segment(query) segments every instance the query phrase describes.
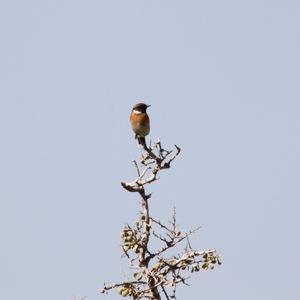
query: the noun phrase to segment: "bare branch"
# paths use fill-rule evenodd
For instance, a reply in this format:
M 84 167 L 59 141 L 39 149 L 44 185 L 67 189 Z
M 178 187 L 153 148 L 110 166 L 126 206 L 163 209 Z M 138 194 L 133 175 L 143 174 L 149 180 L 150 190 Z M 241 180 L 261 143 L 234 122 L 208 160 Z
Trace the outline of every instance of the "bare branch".
M 138 177 L 140 177 L 140 171 L 137 163 L 136 160 L 131 161 L 133 162 L 134 166 L 135 166 L 137 171 Z
M 161 170 L 169 169 L 173 161 L 180 154 L 181 150 L 176 144 L 174 150 L 170 151 L 164 149 L 160 141 L 149 146 L 145 144 L 142 145 L 145 152 L 140 161 L 140 166 L 136 160 L 132 161 L 137 171 L 137 178 L 130 182 L 121 182 L 123 188 L 130 192 L 136 192 L 140 194 L 141 211 L 140 216 L 134 226 L 126 225 L 121 234 L 123 251 L 130 262 L 131 268 L 135 270 L 133 276 L 135 280 L 113 284 L 108 286 L 104 285 L 102 293 L 106 293 L 112 289 L 118 288 L 119 294 L 124 297 L 130 297 L 135 300 L 144 299 L 157 300 L 161 300 L 161 293 L 168 300 L 176 298 L 176 288 L 178 284 L 188 285 L 186 281 L 190 278 L 183 274 L 188 273 L 199 272 L 201 269 L 206 270 L 213 269 L 215 264 L 221 264 L 216 250 L 212 249 L 205 251 L 197 251 L 192 248 L 189 237 L 201 227 L 183 233 L 177 229 L 176 211 L 174 207 L 172 218 L 168 225 L 150 216 L 149 201 L 151 194 L 147 194 L 145 190 L 145 186 L 154 182 L 159 179 L 158 174 Z M 168 257 L 166 252 L 186 240 L 188 244 L 181 253 Z M 163 244 L 159 249 L 150 251 L 149 242 L 152 235 Z

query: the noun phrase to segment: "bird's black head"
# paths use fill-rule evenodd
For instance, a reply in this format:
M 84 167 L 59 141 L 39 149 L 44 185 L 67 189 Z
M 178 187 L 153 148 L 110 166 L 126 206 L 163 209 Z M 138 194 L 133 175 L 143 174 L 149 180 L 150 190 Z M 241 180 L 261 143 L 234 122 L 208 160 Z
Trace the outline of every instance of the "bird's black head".
M 151 106 L 143 103 L 138 103 L 135 105 L 134 106 L 132 110 L 138 111 L 142 113 L 146 113 L 147 108 Z

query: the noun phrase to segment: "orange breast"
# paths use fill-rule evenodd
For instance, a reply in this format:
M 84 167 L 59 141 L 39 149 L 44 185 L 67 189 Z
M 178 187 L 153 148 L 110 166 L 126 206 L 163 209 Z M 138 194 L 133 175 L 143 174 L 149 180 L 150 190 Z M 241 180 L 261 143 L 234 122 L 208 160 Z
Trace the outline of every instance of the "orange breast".
M 130 116 L 130 120 L 132 128 L 135 133 L 136 134 L 141 137 L 144 137 L 149 134 L 150 130 L 150 123 L 148 115 L 145 113 L 135 114 L 137 113 L 132 112 Z

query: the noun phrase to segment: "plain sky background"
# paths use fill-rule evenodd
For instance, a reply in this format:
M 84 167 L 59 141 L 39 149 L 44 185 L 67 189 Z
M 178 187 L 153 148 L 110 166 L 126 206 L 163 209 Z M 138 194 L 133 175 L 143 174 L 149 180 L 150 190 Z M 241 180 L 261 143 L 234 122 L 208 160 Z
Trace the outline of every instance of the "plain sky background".
M 160 174 L 162 179 L 147 189 L 152 192 L 151 207 L 153 215 L 163 220 L 169 220 L 173 206 L 177 207 L 180 226 L 184 230 L 200 225 L 202 229 L 191 241 L 197 249 L 218 248 L 224 265 L 211 272 L 195 273 L 190 282 L 192 287 L 181 287 L 178 292 L 178 299 L 194 299 L 217 300 L 223 299 L 264 300 L 299 299 L 300 293 L 300 219 L 300 142 L 299 138 L 300 122 L 300 6 L 299 1 L 254 0 L 246 1 L 108 0 L 45 0 L 11 1 L 0 2 L 0 240 L 0 299 L 64 300 L 86 296 L 88 300 L 119 299 L 115 291 L 105 297 L 99 293 L 103 283 L 121 281 L 127 270 L 127 260 L 121 260 L 120 232 L 125 222 L 133 222 L 137 216 L 139 196 L 121 190 L 120 181 L 134 179 L 135 172 L 131 160 L 141 155 L 129 126 L 128 118 L 132 105 L 141 100 L 152 105 L 149 111 L 152 122 L 150 139 L 156 140 L 159 136 L 167 149 L 176 143 L 182 147 L 182 153 L 171 169 Z

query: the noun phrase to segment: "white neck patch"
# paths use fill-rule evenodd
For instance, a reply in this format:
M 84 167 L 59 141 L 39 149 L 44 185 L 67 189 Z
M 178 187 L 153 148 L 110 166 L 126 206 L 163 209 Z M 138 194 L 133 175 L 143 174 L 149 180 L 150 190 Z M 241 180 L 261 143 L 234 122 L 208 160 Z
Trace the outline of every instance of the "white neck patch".
M 133 110 L 134 113 L 137 114 L 141 114 L 143 113 L 137 110 Z

